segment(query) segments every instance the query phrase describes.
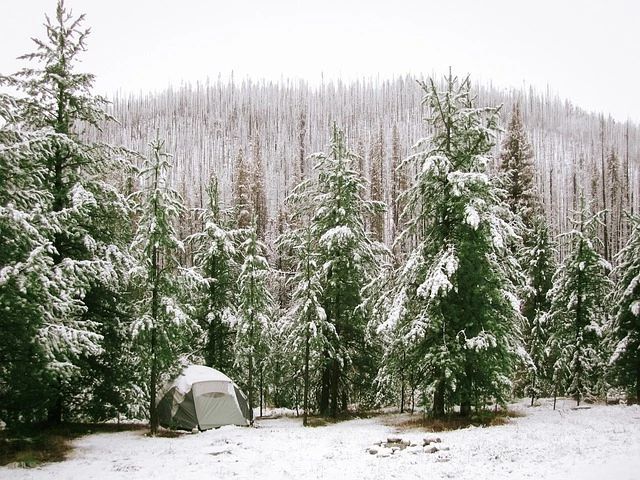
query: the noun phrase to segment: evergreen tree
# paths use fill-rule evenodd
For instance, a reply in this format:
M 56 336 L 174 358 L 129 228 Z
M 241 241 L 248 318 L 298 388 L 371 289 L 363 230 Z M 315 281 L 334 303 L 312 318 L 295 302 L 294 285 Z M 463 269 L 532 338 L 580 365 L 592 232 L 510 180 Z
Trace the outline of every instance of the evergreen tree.
M 250 226 L 253 211 L 252 206 L 251 177 L 251 173 L 242 149 L 240 149 L 236 158 L 236 162 L 234 167 L 233 190 L 233 198 L 237 228 L 243 229 Z
M 534 218 L 538 212 L 538 205 L 534 182 L 533 152 L 523 125 L 518 104 L 516 104 L 502 145 L 502 153 L 500 154 L 501 168 L 506 177 L 505 186 L 507 193 L 506 199 L 513 213 L 520 215 L 527 229 L 532 229 Z
M 510 283 L 507 271 L 518 266 L 507 245 L 516 232 L 503 218 L 508 218 L 508 206 L 501 200 L 501 193 L 486 173 L 497 124 L 497 108 L 474 108 L 469 79 L 461 81 L 450 75 L 446 82 L 446 90 L 440 92 L 433 81 L 421 84 L 426 94 L 424 101 L 430 112 L 429 124 L 434 135 L 417 143 L 422 149 L 404 162 L 416 162 L 417 177 L 405 195 L 408 233 L 414 235 L 418 242 L 404 264 L 398 268 L 388 296 L 390 306 L 378 331 L 390 331 L 396 340 L 390 345 L 401 345 L 397 353 L 411 353 L 405 358 L 420 375 L 419 386 L 433 399 L 429 406 L 434 415 L 441 416 L 456 403 L 462 415 L 469 415 L 472 404 L 478 409 L 491 400 L 501 403 L 506 402 L 518 339 L 517 331 L 518 303 L 514 286 Z M 391 352 L 386 357 L 387 362 L 401 363 Z
M 194 253 L 194 265 L 200 276 L 197 304 L 198 316 L 202 330 L 206 333 L 204 340 L 204 359 L 206 364 L 225 372 L 230 372 L 233 362 L 233 347 L 231 326 L 234 322 L 235 296 L 235 283 L 238 267 L 236 263 L 235 232 L 225 229 L 219 204 L 218 181 L 213 175 L 207 188 L 208 200 L 208 207 L 201 212 L 203 230 L 190 238 Z
M 0 77 L 0 82 L 21 93 L 16 102 L 15 114 L 25 129 L 33 131 L 47 130 L 51 141 L 35 158 L 39 163 L 37 184 L 47 193 L 47 200 L 39 208 L 39 217 L 50 222 L 48 230 L 42 230 L 50 247 L 45 248 L 49 259 L 50 294 L 63 301 L 53 308 L 47 308 L 46 317 L 39 326 L 37 340 L 46 355 L 47 389 L 46 408 L 50 422 L 60 422 L 67 410 L 64 400 L 74 395 L 89 399 L 82 378 L 95 378 L 99 384 L 110 385 L 109 377 L 113 371 L 105 354 L 105 346 L 116 347 L 120 342 L 103 342 L 104 336 L 118 336 L 127 313 L 121 307 L 113 308 L 124 304 L 123 290 L 131 260 L 126 250 L 130 237 L 128 204 L 113 185 L 116 167 L 127 172 L 129 167 L 126 150 L 99 144 L 86 144 L 79 136 L 78 128 L 84 124 L 99 126 L 111 118 L 104 111 L 106 100 L 91 93 L 94 76 L 76 72 L 78 57 L 85 49 L 88 30 L 83 28 L 84 16 L 74 17 L 59 0 L 53 20 L 47 17 L 45 40 L 35 39 L 36 51 L 20 58 L 37 62 L 39 67 L 23 69 L 11 77 Z
M 159 423 L 156 404 L 156 395 L 163 375 L 169 375 L 174 372 L 180 354 L 186 352 L 198 330 L 196 325 L 181 304 L 181 269 L 177 259 L 177 252 L 184 247 L 176 233 L 176 221 L 183 208 L 180 196 L 166 185 L 170 166 L 169 155 L 164 150 L 164 142 L 157 140 L 151 143 L 152 157 L 146 160 L 140 175 L 144 182 L 144 189 L 134 194 L 137 200 L 140 217 L 133 247 L 138 256 L 139 265 L 134 275 L 140 294 L 136 307 L 136 319 L 132 324 L 132 332 L 138 343 L 141 366 L 140 375 L 143 381 L 148 381 L 147 390 L 149 405 L 150 430 L 152 435 L 156 435 Z
M 252 142 L 252 152 L 253 160 L 252 164 L 253 168 L 251 182 L 251 195 L 252 211 L 255 212 L 256 225 L 258 238 L 264 239 L 266 234 L 268 217 L 266 194 L 264 181 L 265 177 L 264 165 L 260 149 L 260 141 L 258 136 L 255 136 Z
M 307 188 L 305 203 L 318 262 L 322 267 L 320 284 L 323 290 L 321 304 L 335 333 L 325 332 L 326 337 L 332 336 L 335 343 L 323 351 L 323 360 L 319 412 L 336 416 L 339 410 L 345 410 L 350 393 L 362 393 L 366 386 L 371 384 L 375 373 L 371 352 L 365 342 L 364 332 L 366 324 L 363 310 L 357 308 L 363 301 L 362 290 L 377 273 L 380 254 L 385 250 L 382 245 L 372 241 L 370 233 L 366 231 L 363 219 L 375 213 L 380 207 L 379 203 L 364 200 L 362 196 L 365 186 L 364 179 L 353 169 L 358 158 L 346 148 L 343 132 L 334 125 L 332 130 L 330 154 L 321 153 L 314 156 L 317 176 Z
M 261 396 L 262 394 L 263 379 L 268 346 L 267 337 L 270 331 L 270 315 L 273 310 L 273 301 L 268 288 L 268 279 L 270 272 L 270 268 L 265 256 L 266 247 L 257 237 L 255 225 L 248 230 L 240 249 L 240 254 L 243 260 L 238 279 L 238 300 L 235 349 L 236 347 L 236 363 L 245 373 L 245 384 L 251 411 L 250 416 L 253 423 L 253 410 L 255 406 L 256 374 Z
M 310 407 L 310 398 L 311 378 L 324 352 L 332 356 L 335 343 L 335 326 L 327 321 L 326 313 L 321 303 L 323 296 L 321 269 L 319 257 L 311 228 L 307 225 L 283 233 L 278 240 L 280 249 L 290 252 L 293 265 L 293 272 L 287 283 L 293 288 L 290 308 L 283 317 L 280 327 L 284 338 L 284 349 L 287 355 L 291 356 L 298 370 L 302 370 L 303 382 L 303 425 L 307 426 Z M 287 201 L 298 211 L 293 216 L 295 221 L 305 224 L 304 212 L 308 209 L 304 202 L 306 198 L 305 189 L 310 185 L 310 181 L 303 181 L 294 191 Z
M 614 273 L 615 277 L 619 278 L 618 283 L 619 287 L 613 294 L 613 314 L 607 330 L 613 353 L 609 360 L 613 373 L 613 382 L 635 396 L 636 401 L 640 402 L 640 217 L 636 216 L 629 219 L 632 226 L 630 237 L 626 245 L 617 256 L 618 264 Z
M 0 331 L 4 332 L 0 337 L 0 416 L 10 426 L 21 420 L 27 422 L 40 419 L 46 413 L 47 403 L 42 398 L 48 382 L 46 357 L 38 333 L 50 319 L 51 312 L 63 310 L 67 300 L 57 294 L 64 291 L 64 285 L 51 276 L 53 246 L 50 241 L 57 226 L 55 219 L 45 214 L 52 201 L 51 195 L 45 188 L 45 179 L 48 172 L 45 161 L 55 137 L 48 131 L 26 132 L 17 118 L 16 100 L 6 95 L 0 95 L 0 312 Z
M 405 230 L 405 226 L 402 222 L 402 213 L 404 209 L 404 204 L 402 200 L 402 194 L 407 188 L 407 178 L 406 165 L 402 164 L 400 140 L 397 125 L 394 124 L 392 131 L 392 146 L 391 159 L 392 181 L 392 190 L 391 195 L 393 210 L 393 234 L 395 239 L 398 239 L 400 233 Z M 406 253 L 400 242 L 394 244 L 394 252 L 396 255 Z
M 371 220 L 371 229 L 375 240 L 379 242 L 384 242 L 384 206 L 383 202 L 384 198 L 383 179 L 383 167 L 385 151 L 384 150 L 384 143 L 382 127 L 380 127 L 377 137 L 372 146 L 370 157 L 371 161 L 370 188 L 370 200 L 378 203 L 382 207 L 373 216 Z
M 526 355 L 522 356 L 523 360 L 515 375 L 515 393 L 529 395 L 533 406 L 536 397 L 545 391 L 546 374 L 544 348 L 548 339 L 548 331 L 544 325 L 543 319 L 548 311 L 549 305 L 547 294 L 551 286 L 551 279 L 555 268 L 554 261 L 554 251 L 549 241 L 546 220 L 542 213 L 535 185 L 532 147 L 527 137 L 521 117 L 519 106 L 516 103 L 503 143 L 500 157 L 506 193 L 506 200 L 513 214 L 522 220 L 522 227 L 519 232 L 521 240 L 513 243 L 512 249 L 523 269 L 523 275 L 513 274 L 513 281 L 521 287 L 523 323 L 521 328 Z
M 578 404 L 585 398 L 600 394 L 603 371 L 602 332 L 607 313 L 606 298 L 610 290 L 610 281 L 607 276 L 611 265 L 597 252 L 596 241 L 596 231 L 601 214 L 591 215 L 584 207 L 574 220 L 575 229 L 565 235 L 570 243 L 570 252 L 553 278 L 553 287 L 549 292 L 551 304 L 548 320 L 551 330 L 549 341 L 549 348 L 553 361 L 553 385 L 561 391 L 574 397 Z
M 529 246 L 525 246 L 521 258 L 522 266 L 528 274 L 528 280 L 525 290 L 525 299 L 522 310 L 523 315 L 526 320 L 523 333 L 524 346 L 526 351 L 525 362 L 525 374 L 523 379 L 516 379 L 521 382 L 522 392 L 531 398 L 531 406 L 535 399 L 552 391 L 551 386 L 550 370 L 546 353 L 546 348 L 549 336 L 549 326 L 545 321 L 550 308 L 550 302 L 548 294 L 553 285 L 552 280 L 556 267 L 555 259 L 556 255 L 555 247 L 550 240 L 546 221 L 541 217 L 537 217 L 529 236 Z M 516 391 L 520 390 L 517 385 Z

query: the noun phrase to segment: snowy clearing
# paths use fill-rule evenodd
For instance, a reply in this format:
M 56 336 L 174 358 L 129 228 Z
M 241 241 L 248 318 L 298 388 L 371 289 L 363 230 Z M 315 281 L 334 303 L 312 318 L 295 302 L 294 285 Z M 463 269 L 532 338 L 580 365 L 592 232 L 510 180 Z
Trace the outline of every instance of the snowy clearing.
M 140 431 L 92 435 L 75 440 L 75 449 L 67 461 L 43 466 L 34 469 L 0 468 L 0 479 L 150 479 L 255 478 L 282 479 L 339 478 L 343 479 L 436 478 L 475 479 L 515 478 L 554 479 L 637 479 L 640 468 L 640 406 L 595 406 L 583 409 L 572 409 L 574 402 L 560 401 L 556 412 L 547 404 L 532 408 L 517 405 L 527 416 L 512 419 L 509 425 L 486 428 L 473 428 L 433 434 L 414 429 L 402 430 L 385 425 L 401 419 L 396 415 L 354 420 L 315 428 L 302 428 L 300 419 L 286 417 L 259 421 L 258 428 L 226 427 L 197 434 L 188 434 L 175 438 L 146 438 Z M 385 457 L 368 453 L 367 449 L 389 437 L 398 437 L 419 444 Z M 422 447 L 424 437 L 442 438 L 438 452 L 426 453 Z

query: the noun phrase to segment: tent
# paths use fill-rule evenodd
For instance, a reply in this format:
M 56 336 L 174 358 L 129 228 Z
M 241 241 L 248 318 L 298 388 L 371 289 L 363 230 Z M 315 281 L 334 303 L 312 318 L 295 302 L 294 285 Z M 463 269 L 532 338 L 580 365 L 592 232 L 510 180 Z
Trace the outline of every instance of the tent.
M 249 425 L 249 406 L 246 396 L 231 379 L 219 371 L 209 367 L 196 365 L 192 365 L 183 369 L 182 373 L 175 379 L 164 387 L 158 396 L 157 410 L 160 424 L 166 428 L 191 429 L 197 427 L 201 430 L 227 425 Z

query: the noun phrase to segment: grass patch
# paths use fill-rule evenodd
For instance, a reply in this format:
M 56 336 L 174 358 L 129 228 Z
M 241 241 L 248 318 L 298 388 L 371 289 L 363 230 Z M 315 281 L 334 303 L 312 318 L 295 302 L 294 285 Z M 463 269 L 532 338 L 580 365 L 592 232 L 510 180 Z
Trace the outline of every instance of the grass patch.
M 422 415 L 417 415 L 394 422 L 392 425 L 402 430 L 417 429 L 434 432 L 439 432 L 467 428 L 471 426 L 483 427 L 498 426 L 508 424 L 511 418 L 523 417 L 524 413 L 509 410 L 495 412 L 491 411 L 482 411 L 467 417 L 463 417 L 456 413 L 448 415 L 443 418 L 438 418 L 426 417 Z
M 18 431 L 12 431 L 6 430 L 0 431 L 0 466 L 12 464 L 22 467 L 31 468 L 47 462 L 56 462 L 63 461 L 72 449 L 71 440 L 87 434 L 123 431 L 128 430 L 141 430 L 147 428 L 144 424 L 63 424 L 55 427 L 34 427 L 24 428 Z

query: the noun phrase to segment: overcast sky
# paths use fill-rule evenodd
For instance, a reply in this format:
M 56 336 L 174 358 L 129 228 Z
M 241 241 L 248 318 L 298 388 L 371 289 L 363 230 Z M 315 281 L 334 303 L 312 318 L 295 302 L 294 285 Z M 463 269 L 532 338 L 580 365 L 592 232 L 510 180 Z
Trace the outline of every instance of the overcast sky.
M 473 78 L 506 87 L 528 85 L 544 89 L 548 84 L 552 91 L 586 109 L 609 113 L 619 120 L 631 119 L 640 123 L 640 0 L 437 0 L 315 0 L 65 0 L 75 13 L 87 13 L 86 25 L 92 28 L 82 68 L 97 75 L 97 92 L 155 90 L 184 81 L 204 80 L 233 72 L 236 77 L 278 79 L 284 77 L 304 78 L 314 83 L 322 78 L 389 77 L 404 73 L 445 72 L 450 65 L 459 74 L 471 73 Z M 14 57 L 32 50 L 29 38 L 43 35 L 44 12 L 53 14 L 56 0 L 0 0 L 0 74 L 11 73 L 21 67 Z

